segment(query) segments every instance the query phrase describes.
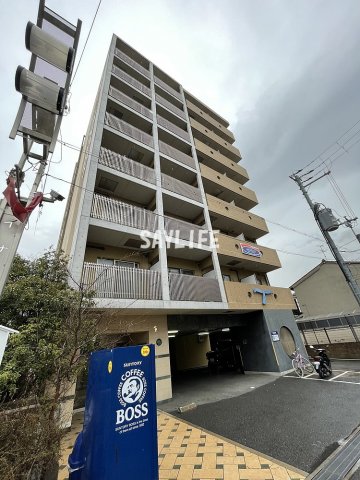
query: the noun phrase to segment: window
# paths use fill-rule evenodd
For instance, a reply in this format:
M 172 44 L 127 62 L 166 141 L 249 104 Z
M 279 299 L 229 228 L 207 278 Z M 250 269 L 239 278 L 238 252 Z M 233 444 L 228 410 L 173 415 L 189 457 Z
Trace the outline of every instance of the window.
M 132 268 L 139 268 L 139 264 L 135 262 L 131 262 L 118 260 L 114 260 L 114 265 L 123 267 Z
M 135 262 L 130 262 L 112 259 L 102 258 L 97 258 L 97 264 L 100 264 L 110 266 L 118 266 L 132 268 L 139 268 L 139 264 Z
M 168 270 L 169 273 L 183 274 L 186 275 L 195 275 L 195 273 L 193 270 L 180 268 L 173 267 L 169 267 Z
M 107 265 L 108 266 L 112 266 L 114 264 L 114 260 L 112 259 L 101 258 L 97 258 L 97 264 Z

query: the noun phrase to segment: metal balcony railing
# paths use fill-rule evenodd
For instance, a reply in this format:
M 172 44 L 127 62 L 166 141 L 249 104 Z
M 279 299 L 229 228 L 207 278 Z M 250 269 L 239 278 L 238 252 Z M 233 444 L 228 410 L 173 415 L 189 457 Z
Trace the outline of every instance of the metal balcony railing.
M 109 92 L 109 96 L 113 97 L 114 98 L 123 103 L 132 109 L 138 112 L 152 120 L 153 116 L 151 110 L 131 98 L 120 91 L 111 86 L 110 85 Z
M 159 85 L 161 88 L 171 94 L 177 98 L 182 101 L 182 97 L 181 93 L 177 91 L 173 88 L 157 77 L 155 75 L 154 78 L 155 84 Z
M 95 193 L 93 199 L 91 211 L 91 217 L 134 228 L 141 230 L 146 230 L 154 233 L 158 228 L 158 219 L 157 215 L 150 211 L 116 200 Z
M 153 148 L 154 146 L 153 137 L 150 135 L 135 127 L 113 115 L 106 112 L 105 117 L 105 124 L 119 131 L 124 134 L 129 136 L 136 140 Z
M 156 100 L 157 103 L 165 107 L 183 119 L 187 120 L 186 119 L 186 116 L 184 111 L 174 105 L 173 104 L 162 97 L 160 95 L 156 94 L 155 96 Z
M 119 68 L 113 64 L 112 68 L 112 72 L 118 77 L 123 80 L 127 83 L 151 98 L 151 90 L 140 82 L 135 79 Z
M 222 300 L 218 281 L 216 279 L 187 275 L 173 273 L 169 273 L 169 279 L 170 299 L 177 301 L 186 301 L 209 302 L 221 302 Z
M 199 249 L 202 246 L 210 246 L 210 232 L 203 228 L 191 223 L 171 217 L 165 216 L 164 219 L 164 223 L 165 231 L 169 238 L 173 237 L 188 241 L 194 242 Z
M 124 53 L 118 49 L 116 47 L 115 51 L 115 55 L 119 58 L 121 59 L 130 66 L 148 78 L 150 78 L 150 72 L 144 67 L 134 60 Z
M 195 168 L 195 162 L 193 158 L 189 155 L 188 155 L 173 147 L 162 141 L 159 141 L 159 149 L 161 153 L 179 161 L 180 162 L 192 168 Z
M 113 266 L 85 262 L 83 267 L 82 282 L 87 289 L 96 291 L 95 297 L 99 298 L 120 299 L 162 300 L 161 280 L 161 276 L 160 272 L 156 271 L 125 267 Z
M 161 126 L 174 133 L 183 139 L 188 142 L 190 142 L 190 138 L 188 133 L 187 131 L 182 129 L 176 125 L 162 117 L 158 115 L 157 116 L 157 123 Z
M 162 172 L 161 178 L 162 176 L 162 187 L 170 191 L 184 196 L 192 200 L 202 203 L 201 193 L 199 189 L 177 179 L 163 173 Z
M 108 167 L 127 174 L 152 184 L 156 184 L 155 173 L 153 169 L 142 164 L 117 153 L 102 147 L 100 150 L 99 163 Z

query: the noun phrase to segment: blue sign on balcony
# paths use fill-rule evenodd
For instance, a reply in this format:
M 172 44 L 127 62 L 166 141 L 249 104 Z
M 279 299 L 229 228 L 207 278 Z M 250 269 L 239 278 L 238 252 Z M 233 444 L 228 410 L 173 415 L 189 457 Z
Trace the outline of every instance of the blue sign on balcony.
M 99 351 L 92 354 L 90 359 L 89 372 L 83 431 L 81 435 L 82 448 L 77 450 L 82 452 L 83 458 L 80 476 L 75 477 L 84 480 L 116 480 L 120 479 L 145 480 L 158 480 L 157 420 L 156 401 L 155 353 L 153 344 L 143 346 L 125 347 Z

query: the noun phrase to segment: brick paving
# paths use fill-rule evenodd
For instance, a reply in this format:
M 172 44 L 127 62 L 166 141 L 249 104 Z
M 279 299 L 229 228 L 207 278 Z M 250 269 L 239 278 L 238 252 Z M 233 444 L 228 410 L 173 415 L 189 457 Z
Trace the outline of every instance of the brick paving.
M 159 478 L 163 480 L 257 480 L 301 480 L 305 478 L 306 473 L 224 438 L 201 429 L 166 413 L 158 411 L 158 438 Z M 83 413 L 74 415 L 72 428 L 64 438 L 58 480 L 68 480 L 68 471 L 66 465 L 68 456 L 71 451 L 76 437 L 82 426 Z

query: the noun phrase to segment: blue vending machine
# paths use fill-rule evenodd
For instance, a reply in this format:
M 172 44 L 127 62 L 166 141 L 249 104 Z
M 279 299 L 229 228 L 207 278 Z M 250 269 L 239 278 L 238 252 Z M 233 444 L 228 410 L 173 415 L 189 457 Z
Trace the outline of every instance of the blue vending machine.
M 109 350 L 96 351 L 90 355 L 89 372 L 83 430 L 79 435 L 72 454 L 69 459 L 70 468 L 75 467 L 69 479 L 90 480 L 158 480 L 157 419 L 156 396 L 155 357 L 154 345 L 122 347 Z

